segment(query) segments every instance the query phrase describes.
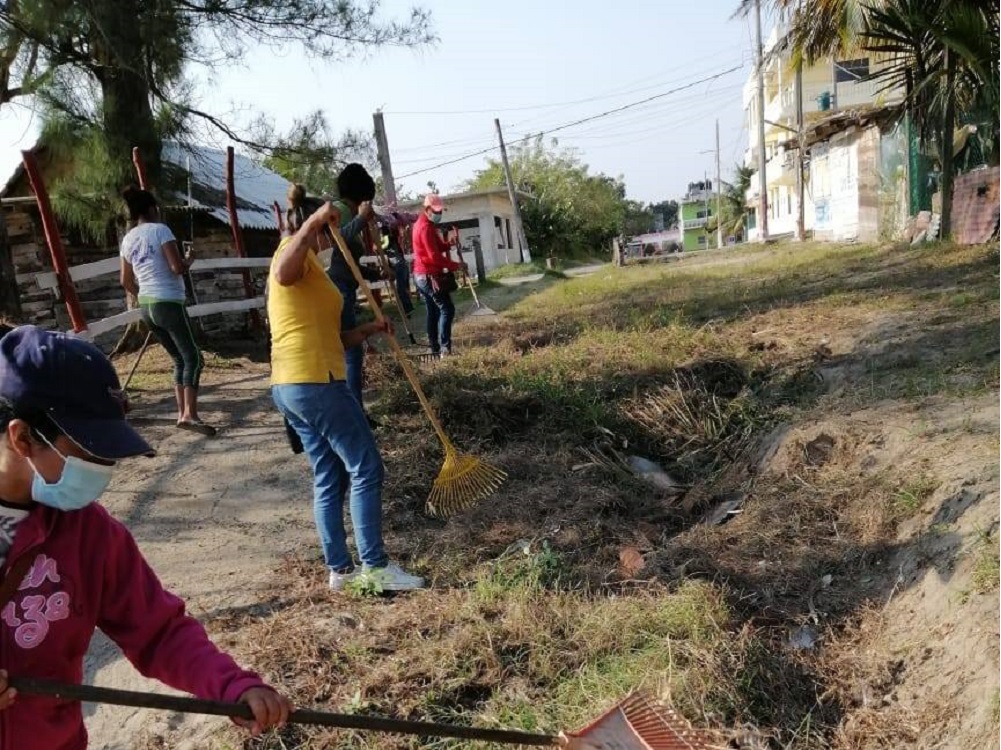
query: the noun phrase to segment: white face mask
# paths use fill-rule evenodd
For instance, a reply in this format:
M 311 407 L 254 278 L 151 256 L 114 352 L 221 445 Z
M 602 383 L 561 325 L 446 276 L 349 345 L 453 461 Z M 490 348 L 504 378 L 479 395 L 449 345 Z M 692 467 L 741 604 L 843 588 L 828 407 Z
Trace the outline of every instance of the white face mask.
M 66 457 L 50 442 L 42 438 L 65 462 L 59 480 L 53 483 L 46 482 L 33 463 L 28 459 L 34 473 L 31 489 L 32 499 L 36 502 L 59 510 L 70 511 L 83 508 L 99 499 L 108 487 L 114 472 L 115 466 L 92 463 L 73 456 Z

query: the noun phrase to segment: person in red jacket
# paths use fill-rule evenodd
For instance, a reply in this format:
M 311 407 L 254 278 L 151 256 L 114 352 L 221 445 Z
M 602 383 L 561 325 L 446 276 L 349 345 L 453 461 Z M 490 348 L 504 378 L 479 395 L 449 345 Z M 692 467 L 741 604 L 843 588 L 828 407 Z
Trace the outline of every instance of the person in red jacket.
M 84 657 L 96 627 L 110 637 L 142 674 L 203 699 L 243 702 L 251 707 L 255 721 L 238 722 L 256 734 L 287 721 L 291 704 L 253 673 L 243 669 L 213 644 L 200 624 L 185 613 L 185 603 L 162 587 L 127 528 L 96 502 L 108 486 L 118 460 L 154 453 L 147 443 L 125 420 L 126 405 L 117 375 L 102 351 L 84 340 L 26 325 L 8 331 L 0 343 L 0 574 L 20 576 L 20 584 L 0 609 L 0 748 L 15 750 L 82 750 L 88 745 L 80 702 L 18 693 L 9 686 L 8 676 L 80 683 Z
M 465 265 L 452 260 L 449 255 L 449 246 L 443 239 L 438 228 L 445 208 L 441 199 L 437 194 L 428 194 L 424 200 L 424 210 L 415 223 L 413 229 L 413 270 L 416 287 L 427 306 L 427 332 L 432 354 L 442 356 L 452 354 L 451 332 L 455 309 L 450 293 L 457 288 L 454 272 L 461 268 L 465 270 Z

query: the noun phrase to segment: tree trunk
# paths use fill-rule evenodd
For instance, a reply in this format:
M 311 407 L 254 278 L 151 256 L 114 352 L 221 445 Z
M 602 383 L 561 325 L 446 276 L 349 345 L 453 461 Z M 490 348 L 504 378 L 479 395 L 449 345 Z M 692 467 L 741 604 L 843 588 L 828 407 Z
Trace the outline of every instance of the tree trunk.
M 96 26 L 100 31 L 92 40 L 95 60 L 101 65 L 94 71 L 102 90 L 102 116 L 108 153 L 113 165 L 121 165 L 124 175 L 132 172 L 132 147 L 138 147 L 142 155 L 150 186 L 159 186 L 161 171 L 161 144 L 151 103 L 150 86 L 143 73 L 146 69 L 143 39 L 136 21 L 142 11 L 138 0 L 97 0 L 93 10 Z
M 953 138 L 955 119 L 955 100 L 953 91 L 956 74 L 956 54 L 946 46 L 945 53 L 946 77 L 945 86 L 946 98 L 940 142 L 941 146 L 941 183 L 940 187 L 942 200 L 940 234 L 942 240 L 948 239 L 951 233 L 951 216 L 953 189 L 954 163 L 953 152 Z

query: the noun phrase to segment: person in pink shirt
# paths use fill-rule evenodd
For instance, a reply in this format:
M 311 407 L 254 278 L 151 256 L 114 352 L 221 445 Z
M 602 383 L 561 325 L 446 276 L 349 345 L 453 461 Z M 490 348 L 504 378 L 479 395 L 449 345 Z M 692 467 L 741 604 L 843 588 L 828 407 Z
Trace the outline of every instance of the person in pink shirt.
M 100 350 L 81 339 L 27 325 L 9 330 L 0 339 L 0 574 L 22 580 L 5 602 L 0 602 L 0 748 L 14 750 L 82 750 L 88 746 L 80 702 L 21 694 L 9 686 L 8 676 L 79 683 L 83 675 L 83 660 L 96 628 L 103 630 L 142 674 L 203 699 L 247 703 L 255 720 L 239 723 L 256 734 L 286 722 L 291 703 L 216 647 L 198 622 L 186 614 L 184 602 L 164 589 L 126 527 L 97 503 L 112 479 L 118 460 L 154 453 L 148 444 L 126 421 L 126 402 L 115 370 Z
M 413 269 L 415 284 L 426 305 L 427 313 L 427 333 L 432 353 L 441 357 L 452 353 L 451 331 L 455 310 L 450 294 L 458 288 L 454 272 L 460 269 L 466 270 L 465 264 L 454 261 L 449 257 L 449 246 L 442 237 L 438 228 L 441 222 L 444 208 L 441 198 L 436 194 L 428 194 L 424 200 L 424 209 L 413 226 Z

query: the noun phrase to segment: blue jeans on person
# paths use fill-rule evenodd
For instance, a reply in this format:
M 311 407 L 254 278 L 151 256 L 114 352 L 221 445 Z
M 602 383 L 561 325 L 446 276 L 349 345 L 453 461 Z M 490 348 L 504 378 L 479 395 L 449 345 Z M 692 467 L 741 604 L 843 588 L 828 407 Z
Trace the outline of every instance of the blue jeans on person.
M 272 396 L 276 406 L 301 439 L 314 474 L 314 516 L 325 562 L 333 572 L 349 572 L 355 565 L 347 548 L 343 505 L 345 488 L 350 490 L 349 506 L 356 544 L 361 562 L 369 567 L 384 567 L 388 561 L 382 537 L 382 511 L 383 463 L 367 420 L 345 381 L 332 381 L 325 384 L 289 384 L 272 386 Z
M 364 357 L 364 352 L 362 344 L 345 349 L 345 356 L 348 386 L 360 405 L 364 405 L 362 395 L 364 379 L 363 371 Z M 342 331 L 352 330 L 357 327 L 357 316 L 356 312 L 357 296 L 357 288 L 346 281 L 336 281 L 335 283 L 343 298 L 343 302 L 340 325 Z
M 413 312 L 414 308 L 409 289 L 409 269 L 406 260 L 397 260 L 395 264 L 395 280 L 397 295 L 401 303 L 405 313 L 408 315 Z
M 439 353 L 443 350 L 447 353 L 451 353 L 452 348 L 451 333 L 455 310 L 450 294 L 434 291 L 432 286 L 430 277 L 422 275 L 416 275 L 415 280 L 418 291 L 426 303 L 427 317 L 427 333 L 432 353 Z

